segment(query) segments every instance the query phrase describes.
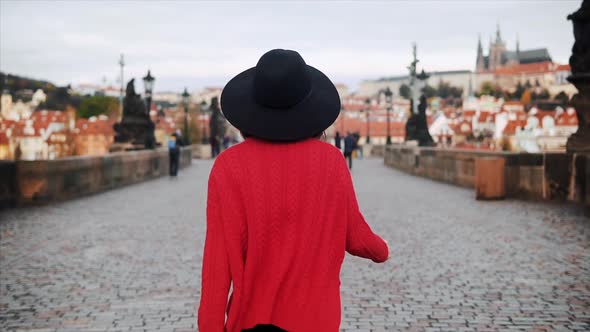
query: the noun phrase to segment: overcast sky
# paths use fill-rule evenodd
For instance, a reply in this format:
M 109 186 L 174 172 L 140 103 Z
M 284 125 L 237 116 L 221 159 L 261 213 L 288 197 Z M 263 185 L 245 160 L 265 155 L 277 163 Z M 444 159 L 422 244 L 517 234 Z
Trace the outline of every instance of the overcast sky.
M 58 84 L 101 83 L 104 76 L 109 84 L 117 81 L 119 53 L 124 53 L 126 58 L 125 81 L 132 77 L 141 78 L 149 67 L 156 78 L 156 90 L 180 90 L 186 85 L 192 92 L 206 86 L 223 86 L 232 76 L 254 65 L 263 53 L 276 47 L 298 50 L 307 63 L 325 72 L 335 82 L 344 82 L 354 87 L 360 80 L 407 73 L 406 68 L 411 59 L 411 46 L 414 41 L 418 43 L 418 57 L 426 70 L 474 69 L 475 64 L 477 37 L 481 34 L 485 52 L 498 22 L 509 49 L 514 49 L 518 33 L 521 49 L 547 47 L 555 62 L 567 63 L 573 41 L 572 25 L 565 16 L 579 8 L 581 1 L 475 1 L 342 1 L 194 2 L 122 1 L 116 2 L 94 1 L 22 1 L 0 0 L 0 71 L 53 81 Z

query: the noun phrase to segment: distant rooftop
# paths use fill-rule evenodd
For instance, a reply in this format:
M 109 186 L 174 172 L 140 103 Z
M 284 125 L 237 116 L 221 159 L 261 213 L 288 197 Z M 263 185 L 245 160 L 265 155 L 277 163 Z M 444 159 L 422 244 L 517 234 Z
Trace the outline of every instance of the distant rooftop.
M 450 75 L 461 74 L 468 74 L 473 72 L 470 70 L 450 70 L 448 71 L 439 71 L 425 72 L 433 77 L 432 76 Z M 378 82 L 389 81 L 398 81 L 407 80 L 409 77 L 409 75 L 402 75 L 400 76 L 396 76 L 384 77 L 374 80 L 365 80 L 368 81 L 374 81 Z

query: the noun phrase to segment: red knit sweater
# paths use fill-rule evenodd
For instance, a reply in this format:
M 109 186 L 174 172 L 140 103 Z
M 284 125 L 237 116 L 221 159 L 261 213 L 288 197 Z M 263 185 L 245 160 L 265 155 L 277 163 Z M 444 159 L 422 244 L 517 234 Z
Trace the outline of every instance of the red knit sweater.
M 340 272 L 346 250 L 353 255 L 371 259 L 376 262 L 385 262 L 388 257 L 388 245 L 370 229 L 359 210 L 350 174 L 343 156 L 335 147 L 314 138 L 292 143 L 274 143 L 251 138 L 242 143 L 228 149 L 218 156 L 211 171 L 209 179 L 207 209 L 207 227 L 203 261 L 201 298 L 198 313 L 199 332 L 236 332 L 262 324 L 273 324 L 290 332 L 338 332 L 341 318 L 340 287 Z M 228 303 L 230 282 L 233 290 Z

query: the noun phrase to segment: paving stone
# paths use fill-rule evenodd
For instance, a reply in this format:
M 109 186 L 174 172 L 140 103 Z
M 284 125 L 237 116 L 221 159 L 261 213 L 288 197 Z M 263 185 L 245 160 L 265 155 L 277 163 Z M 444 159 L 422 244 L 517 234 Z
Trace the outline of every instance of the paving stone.
M 342 312 L 341 331 L 589 331 L 590 326 L 590 221 L 572 206 L 508 200 L 485 202 L 474 201 L 474 191 L 407 175 L 383 166 L 382 160 L 356 160 L 352 171 L 361 209 L 372 228 L 390 243 L 391 257 L 387 263 L 379 264 L 347 255 L 341 272 Z M 200 274 L 205 226 L 206 185 L 212 161 L 195 161 L 191 167 L 180 172 L 178 179 L 162 178 L 54 205 L 13 210 L 0 211 L 0 331 L 82 331 L 86 332 L 121 331 L 196 331 L 196 313 L 200 291 Z

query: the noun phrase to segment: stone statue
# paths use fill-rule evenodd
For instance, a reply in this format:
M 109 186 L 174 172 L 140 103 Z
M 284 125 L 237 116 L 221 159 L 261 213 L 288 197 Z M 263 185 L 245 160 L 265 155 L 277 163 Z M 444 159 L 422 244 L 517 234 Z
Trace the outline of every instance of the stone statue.
M 578 88 L 578 93 L 574 95 L 570 103 L 576 110 L 578 121 L 578 130 L 568 138 L 566 146 L 567 152 L 572 153 L 580 152 L 585 153 L 590 152 L 590 0 L 584 0 L 579 10 L 567 16 L 567 19 L 572 20 L 575 40 L 572 50 L 572 54 L 569 61 L 573 74 L 567 79 Z
M 214 157 L 221 152 L 221 148 L 226 132 L 226 120 L 221 111 L 219 106 L 218 97 L 213 97 L 211 101 L 210 109 L 211 115 L 209 124 L 210 142 L 212 149 L 212 154 Z
M 417 140 L 416 126 L 416 122 L 417 118 L 415 113 L 413 113 L 414 105 L 413 106 L 414 102 L 413 99 L 410 99 L 410 116 L 406 122 L 405 129 L 405 141 L 410 141 Z
M 418 113 L 412 113 L 406 124 L 406 141 L 417 141 L 419 146 L 433 146 L 434 142 L 432 138 L 429 133 L 428 128 L 426 112 L 427 104 L 426 98 L 423 94 L 420 98 L 420 102 L 418 106 Z M 411 100 L 411 104 L 414 102 Z
M 572 49 L 572 53 L 569 62 L 573 73 L 590 73 L 590 1 L 584 0 L 579 10 L 571 14 L 566 18 L 573 21 L 573 30 L 575 41 Z
M 123 103 L 123 113 L 121 122 L 115 124 L 114 129 L 116 133 L 115 138 L 115 143 L 126 144 L 125 148 L 118 148 L 124 150 L 135 150 L 155 147 L 155 142 L 154 131 L 155 127 L 150 118 L 149 113 L 141 96 L 135 92 L 134 83 L 134 78 L 127 83 L 126 94 Z
M 211 137 L 221 137 L 222 140 L 226 131 L 226 122 L 225 118 L 221 112 L 219 105 L 218 98 L 214 96 L 211 101 L 210 111 L 211 113 L 210 124 L 209 122 L 210 128 L 210 133 Z

